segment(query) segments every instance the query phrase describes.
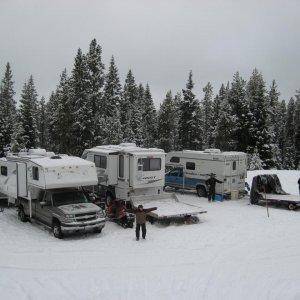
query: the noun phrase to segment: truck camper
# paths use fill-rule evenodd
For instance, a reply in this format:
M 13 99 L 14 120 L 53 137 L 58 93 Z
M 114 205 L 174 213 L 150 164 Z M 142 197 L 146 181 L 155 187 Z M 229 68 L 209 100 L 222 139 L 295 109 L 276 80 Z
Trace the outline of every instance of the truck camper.
M 196 190 L 198 195 L 201 197 L 206 197 L 208 189 L 206 185 L 206 180 L 209 178 L 210 174 L 215 174 L 216 178 L 224 182 L 216 185 L 216 193 L 224 197 L 229 198 L 233 195 L 241 196 L 245 194 L 246 162 L 247 157 L 245 152 L 222 152 L 218 149 L 207 149 L 203 151 L 186 150 L 169 152 L 166 157 L 166 167 L 165 186 L 181 189 Z
M 64 234 L 79 231 L 96 231 L 100 233 L 105 224 L 105 218 L 102 210 L 97 206 L 89 201 L 88 196 L 83 187 L 96 185 L 98 181 L 94 163 L 89 162 L 80 158 L 64 155 L 60 156 L 42 149 L 31 149 L 28 151 L 24 151 L 17 154 L 9 154 L 4 158 L 0 158 L 0 193 L 7 196 L 9 203 L 15 204 L 18 208 L 18 215 L 21 221 L 26 221 L 32 218 L 52 228 L 55 237 L 62 238 Z
M 146 208 L 156 206 L 159 208 L 155 211 L 148 214 L 153 218 L 158 220 L 163 219 L 192 218 L 196 220 L 196 214 L 203 212 L 200 208 L 185 204 L 179 201 L 174 193 L 164 193 L 165 167 L 165 151 L 155 148 L 144 148 L 138 147 L 133 143 L 123 143 L 119 145 L 104 145 L 85 150 L 81 157 L 95 163 L 97 171 L 100 192 L 104 193 L 108 203 L 112 199 L 119 199 L 124 201 L 129 205 L 136 207 L 141 204 Z

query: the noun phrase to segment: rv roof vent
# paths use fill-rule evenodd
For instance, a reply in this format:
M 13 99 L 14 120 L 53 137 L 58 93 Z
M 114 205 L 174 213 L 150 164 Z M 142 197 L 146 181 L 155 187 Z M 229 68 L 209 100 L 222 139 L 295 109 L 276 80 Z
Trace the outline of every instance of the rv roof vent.
M 136 144 L 134 143 L 121 143 L 120 146 L 123 147 L 136 147 Z
M 205 148 L 204 153 L 208 153 L 215 154 L 221 153 L 221 150 L 219 149 L 206 149 Z
M 39 148 L 35 149 L 29 149 L 28 151 L 28 155 L 33 155 L 46 156 L 46 150 L 44 149 Z
M 51 156 L 51 159 L 62 159 L 62 157 L 58 155 L 53 155 L 55 156 Z

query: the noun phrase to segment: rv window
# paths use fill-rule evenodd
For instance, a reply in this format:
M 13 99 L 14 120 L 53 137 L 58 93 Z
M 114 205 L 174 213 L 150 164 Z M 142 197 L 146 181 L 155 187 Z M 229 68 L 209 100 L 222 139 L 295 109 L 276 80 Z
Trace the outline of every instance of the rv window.
M 5 166 L 1 166 L 1 175 L 6 176 L 7 176 L 7 167 Z
M 234 170 L 236 170 L 236 161 L 233 161 L 232 168 Z
M 178 157 L 171 157 L 170 162 L 177 163 L 181 162 L 180 161 L 180 158 Z
M 191 170 L 195 170 L 195 163 L 191 162 L 186 162 L 186 169 Z
M 124 178 L 124 157 L 125 156 L 121 155 L 119 157 L 119 176 L 120 178 Z
M 33 180 L 39 180 L 39 171 L 38 167 L 34 167 L 36 166 L 32 167 L 32 176 Z
M 96 167 L 104 169 L 108 168 L 107 167 L 107 157 L 105 156 L 95 155 L 94 158 L 94 160 Z
M 161 170 L 161 159 L 159 158 L 142 158 L 138 160 L 138 165 L 142 165 L 143 167 L 143 171 L 156 171 Z

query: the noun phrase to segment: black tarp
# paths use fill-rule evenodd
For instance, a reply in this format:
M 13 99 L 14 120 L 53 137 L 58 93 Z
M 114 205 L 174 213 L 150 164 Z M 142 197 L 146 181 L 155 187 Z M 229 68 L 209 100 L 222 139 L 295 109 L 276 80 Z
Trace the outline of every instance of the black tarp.
M 283 190 L 279 179 L 277 175 L 275 174 L 261 174 L 263 175 L 258 175 L 254 177 L 253 177 L 250 194 L 250 201 L 252 204 L 256 204 L 261 198 L 261 197 L 260 193 L 275 194 L 283 195 L 287 195 L 287 193 Z

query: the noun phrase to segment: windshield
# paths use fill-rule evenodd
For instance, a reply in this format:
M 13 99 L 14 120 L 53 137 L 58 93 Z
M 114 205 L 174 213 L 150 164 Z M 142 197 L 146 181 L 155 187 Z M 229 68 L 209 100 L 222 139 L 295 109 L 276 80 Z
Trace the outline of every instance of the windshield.
M 88 203 L 88 199 L 87 198 L 82 191 L 64 191 L 62 192 L 58 192 L 53 194 L 52 197 L 53 201 L 53 205 L 58 207 L 58 206 L 71 204 Z

